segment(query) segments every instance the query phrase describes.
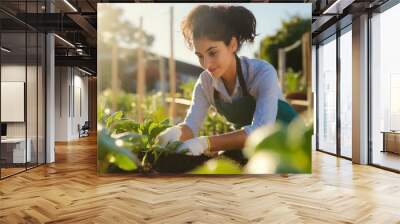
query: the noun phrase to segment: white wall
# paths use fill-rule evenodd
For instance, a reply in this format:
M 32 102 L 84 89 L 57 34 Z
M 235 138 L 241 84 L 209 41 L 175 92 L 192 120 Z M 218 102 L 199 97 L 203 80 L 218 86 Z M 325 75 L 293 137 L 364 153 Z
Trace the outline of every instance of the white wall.
M 68 88 L 70 81 L 69 82 L 70 77 L 68 75 L 68 67 L 56 67 L 55 70 L 55 128 L 55 141 L 68 141 L 68 115 L 69 117 L 68 110 L 68 102 L 69 98 L 68 93 Z
M 74 106 L 71 109 L 71 124 L 70 135 L 73 139 L 79 137 L 78 128 L 78 124 L 82 126 L 86 120 L 88 122 L 88 78 L 80 75 L 83 75 L 79 71 L 75 69 L 74 72 L 73 89 L 71 98 L 74 102 L 71 101 L 71 106 Z M 78 76 L 77 74 L 78 71 Z
M 56 141 L 70 141 L 79 138 L 78 128 L 78 124 L 83 125 L 88 119 L 88 78 L 82 75 L 85 75 L 75 68 L 67 67 L 56 67 L 55 100 L 55 123 L 56 127 L 55 138 Z M 82 108 L 80 113 L 80 105 Z

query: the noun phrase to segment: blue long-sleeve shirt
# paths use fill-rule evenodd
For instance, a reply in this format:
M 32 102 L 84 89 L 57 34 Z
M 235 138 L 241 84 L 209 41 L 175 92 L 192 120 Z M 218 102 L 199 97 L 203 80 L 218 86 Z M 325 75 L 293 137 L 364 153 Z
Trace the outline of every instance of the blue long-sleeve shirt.
M 265 125 L 275 123 L 277 113 L 278 99 L 283 99 L 283 95 L 280 88 L 276 71 L 272 65 L 265 61 L 257 59 L 251 59 L 242 56 L 240 59 L 243 75 L 249 94 L 256 98 L 256 108 L 253 117 L 252 123 L 242 128 L 248 135 L 257 128 Z M 214 78 L 209 72 L 205 70 L 200 75 L 195 85 L 192 97 L 192 103 L 182 124 L 186 125 L 192 130 L 194 135 L 198 137 L 198 133 L 210 106 L 215 106 L 214 97 L 213 93 L 214 89 L 219 92 L 219 97 L 225 102 L 231 102 L 236 98 L 243 96 L 238 77 L 236 79 L 236 84 L 232 95 L 230 96 L 220 78 Z

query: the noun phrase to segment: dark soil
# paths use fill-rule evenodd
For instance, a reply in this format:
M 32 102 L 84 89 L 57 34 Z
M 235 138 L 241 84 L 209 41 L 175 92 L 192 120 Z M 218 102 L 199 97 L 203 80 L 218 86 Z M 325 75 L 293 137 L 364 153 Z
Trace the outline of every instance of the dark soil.
M 157 162 L 154 166 L 153 169 L 160 173 L 185 173 L 190 171 L 201 165 L 209 159 L 211 159 L 208 157 L 203 155 L 199 156 L 194 156 L 178 154 L 171 154 L 169 155 L 160 157 Z

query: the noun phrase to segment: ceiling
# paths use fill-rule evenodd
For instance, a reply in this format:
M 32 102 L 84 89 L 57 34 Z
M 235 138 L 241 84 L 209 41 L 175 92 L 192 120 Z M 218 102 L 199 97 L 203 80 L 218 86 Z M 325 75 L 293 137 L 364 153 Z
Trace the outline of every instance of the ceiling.
M 13 50 L 7 54 L 8 61 L 16 61 L 23 59 L 26 54 L 28 59 L 33 58 L 37 49 L 36 46 L 36 33 L 53 32 L 57 35 L 55 39 L 55 43 L 56 65 L 61 65 L 78 66 L 95 74 L 96 72 L 96 40 L 97 14 L 96 10 L 98 1 L 94 0 L 71 0 L 67 1 L 59 0 L 49 0 L 46 8 L 46 1 L 5 0 L 0 0 L 0 18 L 2 34 L 2 45 Z M 27 36 L 28 46 L 25 50 L 25 32 L 27 30 Z M 39 48 L 44 47 L 40 43 Z M 35 34 L 28 34 L 31 32 Z
M 357 16 L 363 13 L 371 12 L 380 6 L 389 1 L 390 0 L 308 0 L 307 2 L 312 3 L 312 38 L 314 44 L 336 32 L 337 29 L 341 29 L 348 25 L 352 23 L 352 18 Z
M 96 73 L 97 35 L 97 3 L 136 2 L 153 2 L 151 1 L 138 1 L 133 0 L 129 1 L 103 0 L 47 0 L 48 4 L 46 8 L 45 0 L 0 0 L 0 21 L 2 33 L 8 33 L 3 36 L 3 46 L 6 42 L 9 48 L 15 48 L 15 55 L 19 53 L 23 54 L 25 41 L 24 35 L 26 27 L 28 31 L 53 32 L 62 38 L 55 38 L 56 65 L 62 65 L 79 66 Z M 312 3 L 312 35 L 314 40 L 339 20 L 348 15 L 354 15 L 360 12 L 377 7 L 388 0 L 294 0 L 290 1 L 274 0 L 267 1 L 263 0 L 262 2 L 286 2 L 297 3 L 301 2 Z M 28 52 L 33 51 L 34 43 L 28 44 Z M 67 43 L 61 39 L 65 40 L 72 44 Z M 256 0 L 253 2 L 260 2 Z

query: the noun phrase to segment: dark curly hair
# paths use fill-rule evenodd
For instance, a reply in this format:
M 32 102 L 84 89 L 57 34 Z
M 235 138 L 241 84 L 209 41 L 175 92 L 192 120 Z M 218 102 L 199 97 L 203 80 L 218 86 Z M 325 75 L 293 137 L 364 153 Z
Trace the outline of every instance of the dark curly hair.
M 193 49 L 193 39 L 205 37 L 211 40 L 218 41 L 223 41 L 228 46 L 232 37 L 236 37 L 238 41 L 238 51 L 245 41 L 253 42 L 256 35 L 256 20 L 252 12 L 241 6 L 232 6 L 222 5 L 216 6 L 200 5 L 193 9 L 184 19 L 181 24 L 181 29 L 186 43 L 190 49 Z

